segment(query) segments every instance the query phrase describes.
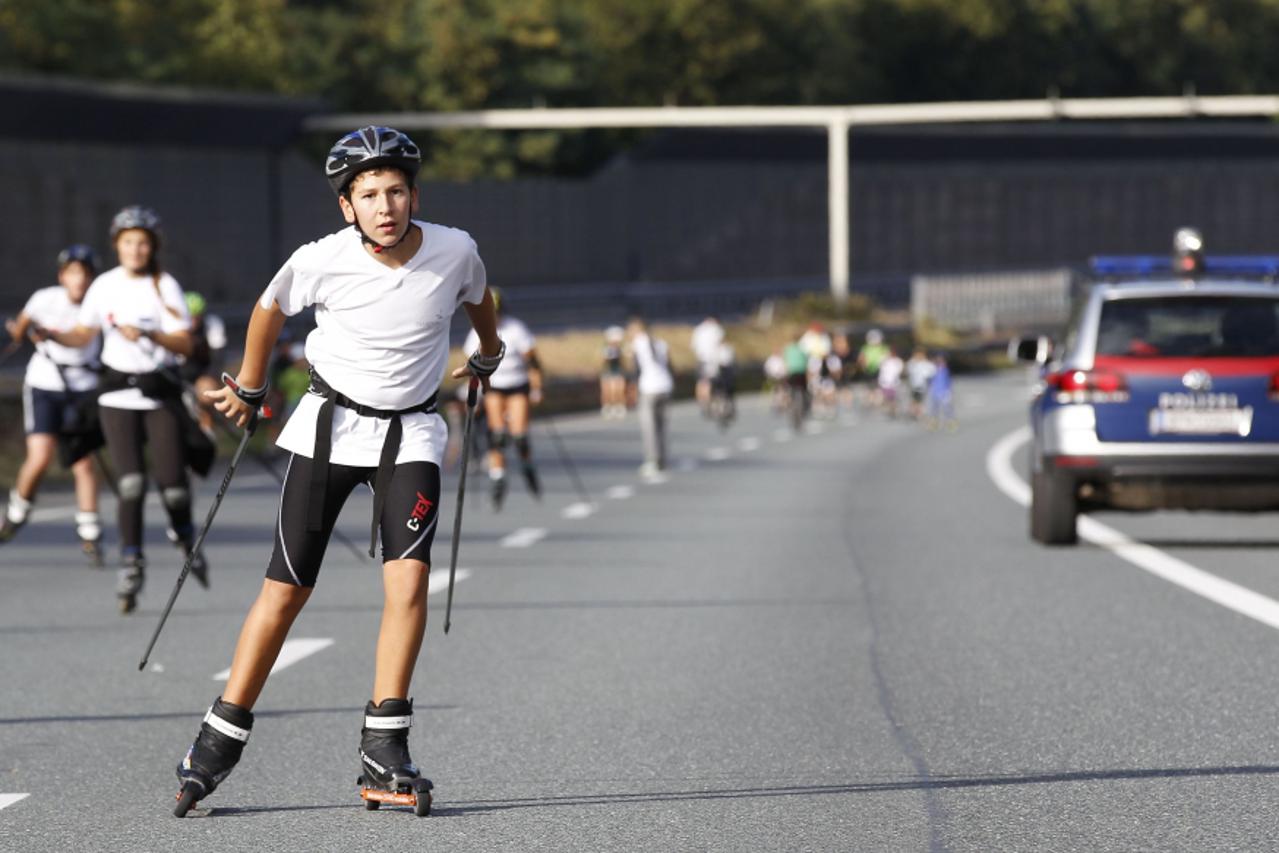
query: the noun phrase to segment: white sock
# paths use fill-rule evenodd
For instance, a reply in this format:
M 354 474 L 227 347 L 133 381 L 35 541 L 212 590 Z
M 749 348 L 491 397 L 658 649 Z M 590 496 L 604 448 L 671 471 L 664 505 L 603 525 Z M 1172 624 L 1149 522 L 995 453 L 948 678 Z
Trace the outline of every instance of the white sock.
M 7 510 L 7 516 L 9 520 L 15 524 L 21 524 L 25 522 L 32 506 L 33 502 L 24 498 L 15 490 L 11 490 Z

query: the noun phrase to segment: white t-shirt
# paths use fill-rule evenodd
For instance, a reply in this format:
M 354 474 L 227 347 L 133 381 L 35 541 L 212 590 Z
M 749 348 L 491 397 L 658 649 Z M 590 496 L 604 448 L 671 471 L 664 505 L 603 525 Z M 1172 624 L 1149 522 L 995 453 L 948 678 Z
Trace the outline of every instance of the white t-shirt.
M 887 389 L 894 388 L 899 384 L 904 368 L 904 363 L 901 358 L 895 355 L 890 355 L 881 362 L 878 373 L 878 383 L 881 388 Z
M 906 369 L 908 385 L 914 390 L 925 390 L 936 371 L 936 367 L 930 359 L 917 359 L 913 357 L 906 362 Z
M 120 372 L 139 374 L 176 366 L 177 356 L 146 337 L 130 342 L 117 327 L 128 325 L 147 331 L 157 331 L 165 334 L 190 330 L 190 320 L 181 286 L 171 275 L 162 272 L 158 282 L 150 275 L 134 276 L 122 267 L 116 267 L 95 279 L 86 294 L 79 313 L 79 324 L 103 331 L 102 364 Z M 153 410 L 161 407 L 161 403 L 144 395 L 136 387 L 104 393 L 98 400 L 101 406 L 135 410 Z
M 506 344 L 506 352 L 500 365 L 490 378 L 490 385 L 495 391 L 512 390 L 529 383 L 529 368 L 527 356 L 535 348 L 535 339 L 530 330 L 518 319 L 503 316 L 499 321 L 497 329 L 498 336 Z M 463 345 L 463 352 L 468 358 L 478 348 L 480 343 L 478 333 L 472 329 Z
M 280 269 L 262 295 L 259 304 L 268 309 L 274 301 L 287 316 L 314 305 L 316 326 L 306 339 L 306 359 L 331 387 L 357 402 L 380 409 L 405 409 L 422 403 L 436 393 L 448 361 L 450 319 L 462 302 L 481 303 L 486 285 L 486 273 L 474 242 L 465 231 L 414 220 L 424 236 L 419 252 L 403 266 L 392 270 L 370 256 L 353 228 L 347 228 L 299 248 Z M 390 421 L 357 413 L 339 405 L 333 415 L 331 463 L 375 468 Z M 397 462 L 425 461 L 441 463 L 448 430 L 441 416 L 417 413 L 401 417 L 403 431 Z M 304 396 L 278 438 L 278 446 L 303 456 L 313 455 L 316 423 L 323 398 L 310 392 Z
M 668 394 L 673 391 L 674 382 L 669 367 L 669 356 L 667 344 L 659 339 L 652 338 L 646 334 L 640 334 L 632 339 L 632 349 L 639 374 L 636 388 L 640 394 L 651 395 Z
M 50 340 L 37 345 L 35 353 L 28 362 L 24 381 L 29 387 L 52 391 L 66 391 L 62 377 L 64 373 L 72 391 L 87 391 L 97 387 L 98 377 L 89 367 L 96 361 L 101 342 L 96 336 L 91 343 L 79 348 L 67 347 Z M 66 331 L 76 327 L 81 306 L 72 302 L 62 285 L 39 289 L 29 298 L 22 312 L 40 327 L 56 331 Z M 63 368 L 60 374 L 58 364 Z
M 724 339 L 725 335 L 724 328 L 717 322 L 709 319 L 701 321 L 694 329 L 691 336 L 691 347 L 698 362 L 709 366 L 718 363 L 717 355 L 719 346 Z

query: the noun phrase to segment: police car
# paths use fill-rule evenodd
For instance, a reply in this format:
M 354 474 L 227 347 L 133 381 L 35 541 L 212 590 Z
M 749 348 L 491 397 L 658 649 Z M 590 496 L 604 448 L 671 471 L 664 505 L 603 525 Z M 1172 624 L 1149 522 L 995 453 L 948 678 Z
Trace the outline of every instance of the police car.
M 1168 508 L 1195 510 L 1255 511 L 1279 509 L 1279 285 L 1279 257 L 1185 257 L 1180 253 L 1171 258 L 1132 256 L 1093 259 L 1094 282 L 1079 301 L 1063 343 L 1053 351 L 1044 340 L 1025 339 L 1018 343 L 1018 356 L 1038 360 L 1043 367 L 1032 405 L 1032 538 L 1044 544 L 1065 545 L 1077 542 L 1076 519 L 1080 512 L 1102 509 L 1141 511 Z

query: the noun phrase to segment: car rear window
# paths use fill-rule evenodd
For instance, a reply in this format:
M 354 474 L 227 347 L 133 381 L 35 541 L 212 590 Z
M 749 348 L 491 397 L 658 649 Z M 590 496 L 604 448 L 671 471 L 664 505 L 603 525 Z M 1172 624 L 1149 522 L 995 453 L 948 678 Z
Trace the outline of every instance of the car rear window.
M 1279 355 L 1279 299 L 1269 297 L 1215 296 L 1130 297 L 1103 302 L 1098 332 L 1097 355 L 1137 357 L 1235 357 Z

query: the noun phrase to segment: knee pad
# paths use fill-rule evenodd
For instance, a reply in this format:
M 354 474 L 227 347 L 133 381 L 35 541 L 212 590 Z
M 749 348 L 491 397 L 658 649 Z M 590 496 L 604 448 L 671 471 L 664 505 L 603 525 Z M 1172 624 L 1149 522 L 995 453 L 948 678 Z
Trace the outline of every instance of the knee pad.
M 530 440 L 527 434 L 512 436 L 513 442 L 516 449 L 521 458 L 527 459 L 529 457 L 531 450 Z
M 118 482 L 119 495 L 122 500 L 138 500 L 143 497 L 145 490 L 145 479 L 143 473 L 127 473 L 120 476 Z
M 190 508 L 191 498 L 189 489 L 185 486 L 173 486 L 162 489 L 162 501 L 167 510 L 174 511 L 178 511 Z
M 505 430 L 496 430 L 490 429 L 488 436 L 490 450 L 504 451 L 508 443 L 510 436 Z

